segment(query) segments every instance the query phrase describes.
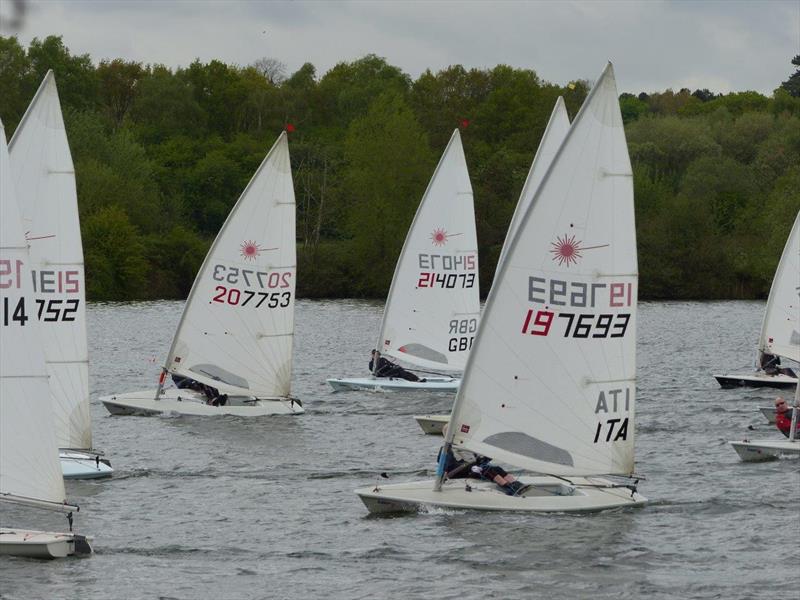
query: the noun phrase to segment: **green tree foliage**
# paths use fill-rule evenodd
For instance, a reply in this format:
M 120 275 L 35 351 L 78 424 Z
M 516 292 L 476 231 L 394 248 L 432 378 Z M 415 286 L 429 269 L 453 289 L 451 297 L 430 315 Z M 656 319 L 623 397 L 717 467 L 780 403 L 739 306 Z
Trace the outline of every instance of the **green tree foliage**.
M 626 124 L 637 119 L 648 112 L 648 104 L 632 94 L 624 93 L 620 95 L 620 105 L 623 122 Z
M 0 117 L 8 134 L 15 130 L 25 111 L 38 85 L 36 75 L 24 48 L 20 45 L 15 37 L 0 37 L 0 89 L 2 93 L 0 105 Z
M 131 126 L 141 141 L 148 146 L 164 142 L 175 136 L 182 135 L 198 139 L 206 135 L 207 116 L 196 99 L 191 83 L 162 66 L 151 67 L 137 85 L 137 91 L 130 108 Z
M 51 69 L 57 74 L 58 80 L 59 94 L 62 104 L 80 110 L 93 109 L 97 107 L 99 99 L 98 94 L 99 90 L 97 73 L 88 54 L 77 56 L 72 56 L 60 37 L 49 36 L 43 40 L 34 38 L 28 49 L 28 57 L 30 61 L 32 70 L 37 81 L 41 81 L 47 71 Z
M 119 300 L 147 296 L 146 277 L 148 265 L 144 256 L 145 249 L 140 235 L 135 226 L 131 224 L 125 212 L 112 204 L 102 209 L 83 220 L 82 227 L 87 283 L 87 296 L 99 300 Z
M 793 58 L 791 62 L 796 68 L 795 72 L 789 76 L 789 78 L 781 84 L 781 88 L 787 92 L 793 97 L 800 98 L 800 53 Z
M 94 64 L 88 55 L 72 55 L 59 36 L 50 36 L 23 48 L 15 37 L 0 37 L 0 115 L 10 137 L 48 69 L 54 69 L 75 165 L 90 297 L 96 299 L 185 297 L 209 245 L 280 130 L 289 129 L 297 212 L 299 292 L 309 297 L 384 296 L 409 225 L 438 159 L 454 129 L 460 127 L 474 193 L 483 291 L 488 292 L 511 215 L 556 98 L 562 96 L 573 119 L 592 86 L 578 79 L 561 87 L 542 80 L 535 71 L 502 65 L 482 70 L 454 65 L 437 72 L 425 71 L 416 80 L 375 54 L 339 64 L 322 75 L 308 62 L 290 75 L 280 61 L 266 56 L 245 67 L 213 60 L 175 69 L 110 58 Z M 642 298 L 765 297 L 791 224 L 800 207 L 800 74 L 797 70 L 768 97 L 748 90 L 719 95 L 705 88 L 625 93 L 619 97 L 633 167 Z M 800 55 L 791 62 L 800 68 Z
M 397 92 L 390 91 L 376 99 L 366 115 L 352 122 L 344 142 L 346 165 L 344 175 L 345 188 L 349 191 L 347 231 L 353 272 L 359 275 L 355 290 L 357 294 L 377 295 L 388 288 L 405 235 L 397 233 L 407 231 L 431 174 L 435 163 L 425 134 L 408 106 Z
M 109 117 L 112 121 L 115 127 L 119 127 L 127 114 L 133 102 L 138 84 L 145 72 L 142 67 L 141 63 L 131 62 L 126 62 L 120 59 L 109 61 L 102 61 L 97 68 L 97 73 L 100 89 L 101 101 L 107 109 Z

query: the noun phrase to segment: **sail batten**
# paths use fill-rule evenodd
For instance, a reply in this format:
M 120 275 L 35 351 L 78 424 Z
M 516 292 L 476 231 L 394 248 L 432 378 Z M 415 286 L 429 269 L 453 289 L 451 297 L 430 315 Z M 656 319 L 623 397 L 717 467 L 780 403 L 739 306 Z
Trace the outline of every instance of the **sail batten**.
M 88 368 L 88 345 L 86 329 L 85 288 L 85 275 L 74 170 L 53 72 L 48 71 L 9 144 L 12 174 L 26 237 L 29 243 L 36 305 L 50 378 L 50 394 L 55 413 L 57 444 L 61 447 L 88 449 L 92 447 Z
M 412 222 L 396 266 L 385 308 L 376 347 L 384 354 L 419 367 L 453 371 L 463 371 L 478 326 L 480 309 L 479 296 L 477 242 L 472 191 L 459 131 L 455 130 L 435 170 Z
M 451 416 L 453 444 L 517 467 L 555 475 L 631 474 L 634 470 L 635 344 L 638 263 L 636 257 L 632 177 L 613 73 L 609 64 L 571 125 L 520 216 L 517 229 L 510 234 Z
M 204 260 L 191 290 L 167 358 L 166 369 L 174 374 L 191 378 L 216 388 L 220 393 L 267 398 L 289 397 L 291 383 L 296 267 L 294 197 L 287 137 L 284 131 L 270 150 L 232 209 Z

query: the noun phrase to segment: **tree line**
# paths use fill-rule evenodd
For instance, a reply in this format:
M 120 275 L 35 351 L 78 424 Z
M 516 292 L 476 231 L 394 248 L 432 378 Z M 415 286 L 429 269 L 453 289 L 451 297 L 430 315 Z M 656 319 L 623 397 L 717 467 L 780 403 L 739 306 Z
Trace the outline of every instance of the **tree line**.
M 376 55 L 338 64 L 321 76 L 310 62 L 289 75 L 281 62 L 266 57 L 245 68 L 212 60 L 174 69 L 119 59 L 94 61 L 87 55 L 73 55 L 57 35 L 22 46 L 15 37 L 0 37 L 0 115 L 10 137 L 48 68 L 55 72 L 76 172 L 89 297 L 95 300 L 185 298 L 211 241 L 280 130 L 288 129 L 297 207 L 299 294 L 308 297 L 385 297 L 408 226 L 453 128 L 460 127 L 473 186 L 479 243 L 481 291 L 487 294 L 510 218 L 556 98 L 562 95 L 573 119 L 591 87 L 581 79 L 560 86 L 542 80 L 534 71 L 502 65 L 489 69 L 466 69 L 459 64 L 414 78 Z M 640 297 L 654 299 L 751 298 L 767 295 L 774 271 L 800 203 L 800 70 L 795 70 L 769 97 L 750 91 L 716 95 L 706 89 L 620 95 L 620 101 L 633 168 L 640 270 Z M 800 69 L 800 55 L 791 62 Z

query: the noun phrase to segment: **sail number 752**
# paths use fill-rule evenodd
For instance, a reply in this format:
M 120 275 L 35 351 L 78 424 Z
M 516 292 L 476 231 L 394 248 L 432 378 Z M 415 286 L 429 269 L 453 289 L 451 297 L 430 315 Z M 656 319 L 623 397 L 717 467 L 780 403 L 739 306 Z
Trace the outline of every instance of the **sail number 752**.
M 617 338 L 624 337 L 630 320 L 630 313 L 607 314 L 579 313 L 557 313 L 553 311 L 529 309 L 525 315 L 521 333 L 539 336 L 545 336 L 549 335 L 553 326 L 563 327 L 563 337 L 582 338 Z

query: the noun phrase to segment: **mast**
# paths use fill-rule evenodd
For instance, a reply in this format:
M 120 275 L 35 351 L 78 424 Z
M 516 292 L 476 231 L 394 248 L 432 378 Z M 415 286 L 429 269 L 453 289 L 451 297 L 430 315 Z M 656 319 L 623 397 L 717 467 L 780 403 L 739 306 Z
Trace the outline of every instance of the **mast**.
M 795 399 L 789 437 L 789 441 L 797 441 L 797 437 L 798 415 L 800 412 L 800 383 L 796 386 L 795 395 Z

